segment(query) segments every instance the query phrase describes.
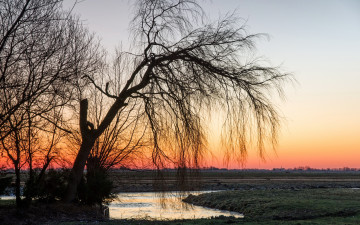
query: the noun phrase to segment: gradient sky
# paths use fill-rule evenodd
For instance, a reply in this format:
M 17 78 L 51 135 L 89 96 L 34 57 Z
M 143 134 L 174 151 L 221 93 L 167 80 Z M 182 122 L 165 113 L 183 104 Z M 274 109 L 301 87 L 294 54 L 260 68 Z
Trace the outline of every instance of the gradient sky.
M 218 0 L 206 1 L 199 1 L 209 17 L 215 19 L 229 11 L 237 10 L 238 14 L 246 20 L 247 29 L 249 33 L 268 33 L 271 40 L 260 40 L 257 45 L 257 54 L 265 57 L 275 66 L 281 65 L 283 70 L 294 74 L 298 84 L 286 86 L 286 101 L 282 102 L 274 99 L 285 118 L 276 153 L 268 150 L 265 162 L 257 157 L 256 150 L 250 151 L 248 160 L 246 164 L 246 168 L 269 168 L 280 167 L 291 168 L 301 166 L 307 166 L 318 168 L 360 167 L 360 1 L 356 0 L 271 0 Z M 102 39 L 103 46 L 111 52 L 118 45 L 128 46 L 129 40 L 128 23 L 131 17 L 131 0 L 87 0 L 81 2 L 75 7 L 74 12 L 80 15 L 85 25 Z M 212 158 L 213 165 L 221 167 L 222 159 Z M 65 8 L 69 8 L 75 0 L 65 0 Z M 230 164 L 231 169 L 239 166 L 236 164 Z

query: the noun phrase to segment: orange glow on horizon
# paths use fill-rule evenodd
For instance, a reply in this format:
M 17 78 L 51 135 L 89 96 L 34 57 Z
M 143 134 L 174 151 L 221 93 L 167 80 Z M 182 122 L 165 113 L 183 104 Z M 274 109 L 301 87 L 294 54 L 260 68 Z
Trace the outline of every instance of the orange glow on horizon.
M 359 121 L 350 121 L 345 118 L 341 121 L 335 120 L 331 123 L 327 123 L 319 117 L 314 123 L 300 120 L 295 122 L 289 123 L 289 125 L 284 127 L 279 139 L 279 144 L 275 153 L 271 148 L 266 151 L 264 160 L 258 156 L 256 149 L 249 149 L 247 159 L 243 165 L 234 159 L 227 164 L 224 163 L 224 152 L 220 143 L 220 134 L 215 132 L 209 136 L 209 146 L 213 151 L 205 154 L 201 164 L 202 167 L 211 167 L 235 169 L 247 168 L 258 169 L 288 168 L 305 167 L 307 166 L 312 168 L 325 169 L 330 168 L 334 169 L 347 167 L 352 168 L 360 168 L 360 142 L 359 131 L 355 129 L 360 127 Z M 134 168 L 144 168 L 151 169 L 151 154 L 146 150 L 142 162 L 138 165 L 132 165 L 128 164 L 124 166 Z M 11 167 L 11 162 L 6 163 L 5 157 L 5 152 L 0 159 L 0 166 Z M 70 152 L 67 148 L 65 143 L 60 146 L 62 152 Z M 67 161 L 72 163 L 74 155 L 67 154 Z M 53 168 L 62 167 L 52 163 Z
M 201 162 L 201 167 L 212 167 L 234 169 L 240 169 L 244 168 L 253 169 L 293 168 L 300 167 L 308 167 L 320 169 L 325 169 L 329 168 L 333 169 L 346 167 L 353 168 L 360 168 L 360 156 L 359 143 L 356 141 L 351 142 L 350 140 L 344 142 L 328 142 L 324 143 L 320 141 L 310 143 L 302 142 L 302 145 L 296 144 L 300 142 L 293 140 L 282 141 L 275 152 L 271 149 L 267 149 L 262 160 L 254 149 L 248 151 L 247 160 L 242 164 L 235 160 L 230 160 L 228 164 L 224 163 L 224 152 L 218 150 L 206 155 Z M 149 163 L 146 163 L 144 159 L 141 165 L 133 166 L 129 166 L 130 168 L 147 169 L 151 169 L 149 158 Z M 7 168 L 12 166 L 11 162 L 6 163 L 4 156 L 0 160 L 0 166 L 4 166 Z M 62 167 L 53 163 L 52 168 Z M 67 158 L 68 162 L 73 162 L 73 159 Z

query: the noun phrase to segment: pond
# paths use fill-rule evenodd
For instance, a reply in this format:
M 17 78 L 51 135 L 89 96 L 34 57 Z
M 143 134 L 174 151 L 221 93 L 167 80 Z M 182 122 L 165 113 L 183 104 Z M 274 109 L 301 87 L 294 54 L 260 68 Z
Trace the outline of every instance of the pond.
M 121 193 L 117 195 L 118 199 L 110 203 L 109 207 L 110 217 L 112 219 L 143 219 L 141 218 L 150 219 L 163 220 L 182 219 L 186 219 L 209 218 L 215 216 L 233 216 L 237 218 L 241 218 L 244 216 L 239 213 L 213 209 L 197 206 L 182 202 L 178 192 L 166 192 L 161 194 L 154 192 L 138 192 L 134 193 Z M 206 192 L 191 192 L 187 194 L 197 195 Z

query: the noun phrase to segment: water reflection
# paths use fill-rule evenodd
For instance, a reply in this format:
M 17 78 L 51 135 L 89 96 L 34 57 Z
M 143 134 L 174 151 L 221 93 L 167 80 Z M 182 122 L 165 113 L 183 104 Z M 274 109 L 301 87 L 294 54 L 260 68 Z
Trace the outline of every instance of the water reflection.
M 110 214 L 110 218 L 115 219 L 144 219 L 142 218 L 162 220 L 169 219 L 184 219 L 207 218 L 214 216 L 233 216 L 239 218 L 244 216 L 239 213 L 220 210 L 213 209 L 197 206 L 182 202 L 179 197 L 179 194 L 175 192 L 165 192 L 162 196 L 154 192 L 147 192 L 145 193 L 122 193 L 118 194 L 118 200 L 113 201 L 109 206 Z M 198 195 L 205 192 L 192 192 L 188 194 Z

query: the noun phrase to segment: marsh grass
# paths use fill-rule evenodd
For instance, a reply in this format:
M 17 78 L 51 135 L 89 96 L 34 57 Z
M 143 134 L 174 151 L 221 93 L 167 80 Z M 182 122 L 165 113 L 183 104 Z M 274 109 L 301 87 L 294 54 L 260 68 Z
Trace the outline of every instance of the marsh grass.
M 259 190 L 231 191 L 219 192 L 202 194 L 198 196 L 190 196 L 184 201 L 195 204 L 208 207 L 239 212 L 244 214 L 246 221 L 267 221 L 271 220 L 276 221 L 288 221 L 284 224 L 293 224 L 289 221 L 302 220 L 301 224 L 309 220 L 323 221 L 350 220 L 354 220 L 360 223 L 360 190 L 356 189 L 300 189 L 298 190 Z

